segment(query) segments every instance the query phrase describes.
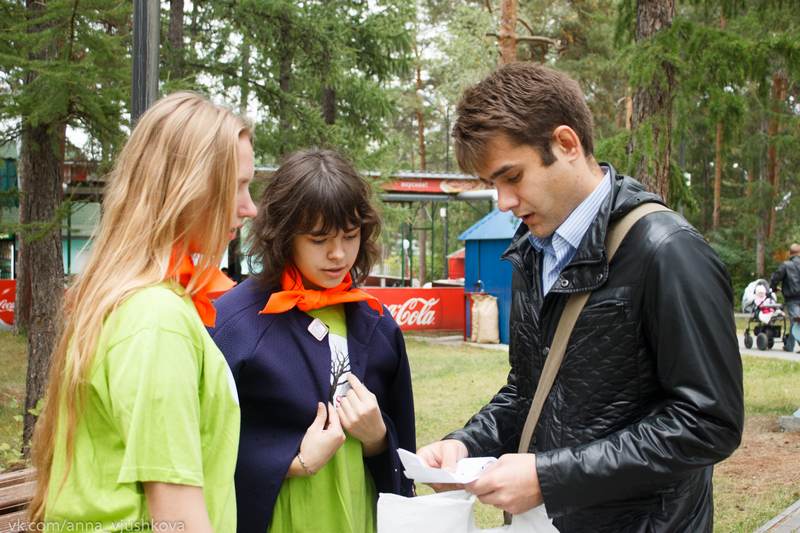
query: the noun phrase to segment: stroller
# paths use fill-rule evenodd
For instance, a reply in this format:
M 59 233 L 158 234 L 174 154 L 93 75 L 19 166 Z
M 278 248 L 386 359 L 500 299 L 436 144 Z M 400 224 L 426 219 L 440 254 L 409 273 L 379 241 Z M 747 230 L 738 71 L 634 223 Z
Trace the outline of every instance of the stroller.
M 750 313 L 744 334 L 744 344 L 747 349 L 752 348 L 754 337 L 756 346 L 760 350 L 772 349 L 776 339 L 780 339 L 783 345 L 783 351 L 793 352 L 795 344 L 795 339 L 787 325 L 787 318 L 782 305 L 777 303 L 774 293 L 765 279 L 757 279 L 749 284 L 744 292 L 742 300 L 742 311 Z

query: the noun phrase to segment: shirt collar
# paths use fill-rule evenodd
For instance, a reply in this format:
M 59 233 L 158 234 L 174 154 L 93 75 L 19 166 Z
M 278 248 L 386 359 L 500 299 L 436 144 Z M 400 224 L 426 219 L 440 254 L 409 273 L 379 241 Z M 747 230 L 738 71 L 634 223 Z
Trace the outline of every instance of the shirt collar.
M 544 238 L 539 238 L 529 233 L 529 239 L 533 247 L 540 251 L 551 247 L 553 238 L 557 237 L 563 240 L 573 249 L 577 249 L 584 235 L 596 216 L 603 201 L 611 190 L 610 171 L 604 167 L 604 175 L 593 191 L 573 210 L 567 218 L 555 231 L 551 236 Z

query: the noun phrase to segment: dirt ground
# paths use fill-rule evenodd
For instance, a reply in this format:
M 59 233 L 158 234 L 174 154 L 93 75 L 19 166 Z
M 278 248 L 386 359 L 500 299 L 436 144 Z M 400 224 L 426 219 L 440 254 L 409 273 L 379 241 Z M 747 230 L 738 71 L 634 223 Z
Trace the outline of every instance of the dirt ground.
M 753 416 L 746 420 L 742 443 L 737 451 L 728 459 L 716 467 L 716 474 L 726 479 L 733 494 L 741 498 L 734 506 L 742 512 L 749 502 L 756 501 L 771 493 L 780 492 L 793 496 L 794 500 L 800 498 L 800 433 L 789 433 L 780 431 L 776 416 Z

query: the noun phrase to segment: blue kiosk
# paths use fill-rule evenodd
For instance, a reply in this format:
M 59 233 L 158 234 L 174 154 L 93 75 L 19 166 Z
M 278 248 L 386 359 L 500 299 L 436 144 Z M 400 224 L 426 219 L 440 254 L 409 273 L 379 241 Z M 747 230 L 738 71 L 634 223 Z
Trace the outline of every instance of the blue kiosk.
M 509 320 L 511 301 L 511 288 L 512 264 L 499 258 L 509 245 L 521 221 L 510 212 L 504 212 L 494 209 L 459 236 L 459 240 L 465 240 L 465 278 L 464 287 L 466 292 L 486 292 L 498 298 L 499 331 L 500 342 L 508 344 L 509 340 Z

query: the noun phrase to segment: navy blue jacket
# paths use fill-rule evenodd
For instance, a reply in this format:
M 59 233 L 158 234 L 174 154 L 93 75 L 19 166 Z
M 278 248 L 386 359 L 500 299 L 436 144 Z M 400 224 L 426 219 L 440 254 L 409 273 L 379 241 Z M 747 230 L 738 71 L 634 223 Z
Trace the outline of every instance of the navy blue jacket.
M 290 464 L 297 452 L 306 430 L 315 418 L 318 402 L 327 402 L 330 382 L 330 352 L 327 337 L 319 341 L 306 330 L 313 318 L 296 308 L 281 314 L 259 315 L 272 291 L 261 288 L 254 278 L 250 278 L 214 302 L 217 309 L 216 327 L 209 331 L 230 365 L 239 393 L 242 421 L 238 460 L 235 477 L 238 514 L 238 532 L 266 532 L 277 496 Z M 409 366 L 402 333 L 388 311 L 381 316 L 364 302 L 345 304 L 348 344 L 351 370 L 378 399 L 387 429 L 388 447 L 384 454 L 364 459 L 378 491 L 412 495 L 412 483 L 404 477 L 396 451 L 398 447 L 415 451 L 414 410 Z

